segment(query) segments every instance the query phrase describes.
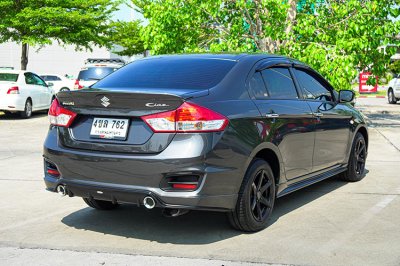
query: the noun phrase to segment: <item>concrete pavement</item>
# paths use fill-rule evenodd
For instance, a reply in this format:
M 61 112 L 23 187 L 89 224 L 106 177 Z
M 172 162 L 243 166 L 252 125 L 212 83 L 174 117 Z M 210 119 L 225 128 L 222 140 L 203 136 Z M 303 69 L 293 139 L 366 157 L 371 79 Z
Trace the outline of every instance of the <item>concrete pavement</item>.
M 115 211 L 103 212 L 91 209 L 79 198 L 61 198 L 56 194 L 45 191 L 42 176 L 41 146 L 47 130 L 48 123 L 45 115 L 36 115 L 30 120 L 0 117 L 0 264 L 22 265 L 31 264 L 84 264 L 93 262 L 92 265 L 107 264 L 152 264 L 179 265 L 179 258 L 188 258 L 182 263 L 196 265 L 233 265 L 237 262 L 272 264 L 317 265 L 400 265 L 400 178 L 398 174 L 400 163 L 400 116 L 395 115 L 400 105 L 390 106 L 384 102 L 370 105 L 358 102 L 360 108 L 375 110 L 377 115 L 389 108 L 393 114 L 392 121 L 387 125 L 384 119 L 368 114 L 372 124 L 370 131 L 370 143 L 366 177 L 359 183 L 345 183 L 332 178 L 279 199 L 268 228 L 258 233 L 246 234 L 231 229 L 223 213 L 193 212 L 174 219 L 162 217 L 160 211 L 151 211 L 126 205 Z M 63 255 L 73 259 L 64 261 L 54 259 Z M 138 260 L 138 255 L 142 256 L 145 260 Z

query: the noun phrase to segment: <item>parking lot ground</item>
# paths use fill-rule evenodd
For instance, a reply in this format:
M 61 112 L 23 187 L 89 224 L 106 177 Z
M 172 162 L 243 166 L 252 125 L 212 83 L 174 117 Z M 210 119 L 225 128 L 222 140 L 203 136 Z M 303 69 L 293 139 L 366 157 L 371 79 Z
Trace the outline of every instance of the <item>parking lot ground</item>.
M 48 127 L 47 116 L 39 114 L 28 120 L 21 120 L 17 117 L 5 118 L 0 115 L 0 264 L 65 264 L 90 262 L 94 265 L 103 264 L 156 264 L 176 265 L 180 263 L 198 265 L 234 265 L 241 262 L 250 263 L 308 265 L 400 265 L 400 174 L 400 114 L 400 104 L 388 105 L 384 99 L 359 99 L 356 105 L 368 115 L 371 124 L 366 176 L 360 183 L 345 183 L 333 178 L 278 199 L 268 228 L 258 233 L 246 234 L 231 229 L 223 213 L 195 212 L 176 218 L 163 218 L 159 210 L 150 211 L 127 205 L 110 212 L 100 212 L 87 207 L 80 198 L 62 198 L 55 194 L 45 191 L 42 179 L 42 144 Z M 55 258 L 59 256 L 65 256 L 65 260 Z

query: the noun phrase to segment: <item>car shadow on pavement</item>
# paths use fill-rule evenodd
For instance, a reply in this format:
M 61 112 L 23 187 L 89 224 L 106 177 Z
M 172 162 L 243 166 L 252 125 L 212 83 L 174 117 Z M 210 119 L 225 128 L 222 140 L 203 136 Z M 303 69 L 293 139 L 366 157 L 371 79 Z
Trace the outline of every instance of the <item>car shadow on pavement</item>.
M 399 118 L 400 116 L 397 112 L 396 114 L 388 113 L 382 112 L 384 113 L 380 113 L 368 114 L 368 122 L 370 126 L 375 127 L 400 127 L 400 120 Z
M 185 215 L 173 218 L 163 217 L 160 209 L 148 210 L 130 205 L 122 205 L 117 210 L 111 211 L 100 211 L 89 208 L 83 208 L 64 217 L 61 221 L 66 225 L 75 228 L 128 238 L 132 238 L 153 241 L 161 243 L 186 244 L 190 245 L 207 244 L 220 241 L 234 237 L 244 233 L 235 230 L 230 227 L 225 213 L 218 212 L 192 211 Z M 268 225 L 278 222 L 279 218 L 347 184 L 335 178 L 331 178 L 278 199 L 271 218 Z
M 24 121 L 28 119 L 21 118 L 21 117 L 18 113 L 6 114 L 0 112 L 0 121 L 3 120 L 3 121 L 10 120 L 19 120 Z M 28 120 L 41 118 L 45 116 L 47 116 L 47 112 L 45 111 L 41 112 L 38 112 L 32 113 L 32 115 Z

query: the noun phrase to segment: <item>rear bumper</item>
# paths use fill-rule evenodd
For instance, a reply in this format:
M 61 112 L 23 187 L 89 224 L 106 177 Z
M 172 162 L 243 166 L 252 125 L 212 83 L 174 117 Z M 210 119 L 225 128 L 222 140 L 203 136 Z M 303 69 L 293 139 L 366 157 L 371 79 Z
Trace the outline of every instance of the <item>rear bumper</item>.
M 0 97 L 0 110 L 7 111 L 23 111 L 25 107 L 25 100 L 17 94 L 12 94 L 14 95 L 7 95 Z
M 139 206 L 143 206 L 143 201 L 146 196 L 150 196 L 155 200 L 157 208 L 168 208 L 217 211 L 228 211 L 232 209 L 237 199 L 237 195 L 229 195 L 207 196 L 202 195 L 184 196 L 185 192 L 180 192 L 170 193 L 160 194 L 152 189 L 144 187 L 136 187 L 92 182 L 86 183 L 88 182 L 73 181 L 65 179 L 57 179 L 49 176 L 45 176 L 45 182 L 47 189 L 52 192 L 56 192 L 56 187 L 59 185 L 64 185 L 66 189 L 67 193 L 70 197 L 77 196 L 77 197 L 90 198 L 115 202 L 133 204 Z
M 227 165 L 227 164 L 240 165 L 235 160 L 227 161 L 215 155 L 214 144 L 218 137 L 211 133 L 176 136 L 163 152 L 156 154 L 139 155 L 122 153 L 113 153 L 72 149 L 61 146 L 57 138 L 57 128 L 51 128 L 44 144 L 44 158 L 56 166 L 61 175 L 59 179 L 46 173 L 44 178 L 46 186 L 49 191 L 55 192 L 58 185 L 65 185 L 70 196 L 91 197 L 95 199 L 143 205 L 143 197 L 150 195 L 156 200 L 156 206 L 163 208 L 178 208 L 225 211 L 234 209 L 237 199 L 237 195 L 243 176 L 240 168 Z M 194 191 L 166 191 L 160 188 L 161 183 L 166 176 L 185 175 L 195 174 L 201 176 L 200 186 Z

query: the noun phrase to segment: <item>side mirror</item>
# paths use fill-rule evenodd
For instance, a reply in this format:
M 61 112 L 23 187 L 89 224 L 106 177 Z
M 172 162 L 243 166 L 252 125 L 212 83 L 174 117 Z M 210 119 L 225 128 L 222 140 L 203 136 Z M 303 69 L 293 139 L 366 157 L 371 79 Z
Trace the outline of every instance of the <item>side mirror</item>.
M 355 97 L 355 93 L 351 90 L 341 90 L 339 93 L 339 101 L 340 103 L 345 102 L 349 102 L 353 101 L 354 97 Z
M 48 87 L 50 87 L 54 86 L 54 83 L 50 82 L 47 82 Z

